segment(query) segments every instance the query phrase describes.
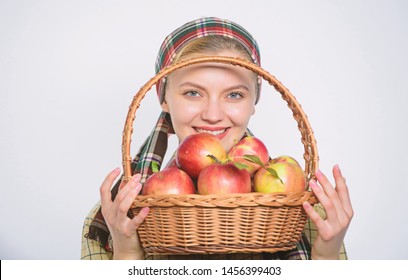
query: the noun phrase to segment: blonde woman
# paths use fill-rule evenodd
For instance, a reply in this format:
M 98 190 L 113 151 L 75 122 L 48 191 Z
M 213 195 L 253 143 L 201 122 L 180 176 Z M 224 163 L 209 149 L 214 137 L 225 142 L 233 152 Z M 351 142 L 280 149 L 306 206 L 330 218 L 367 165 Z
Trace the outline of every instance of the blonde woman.
M 162 111 L 155 128 L 142 147 L 132 163 L 134 174 L 131 181 L 122 185 L 120 179 L 111 190 L 120 173 L 120 169 L 115 169 L 107 175 L 100 189 L 101 201 L 91 211 L 84 224 L 82 246 L 82 259 L 274 259 L 347 259 L 343 243 L 344 237 L 353 215 L 353 211 L 345 181 L 337 165 L 333 169 L 335 188 L 320 170 L 315 173 L 318 182 L 311 181 L 310 186 L 321 203 L 314 207 L 305 203 L 304 208 L 309 218 L 300 241 L 294 250 L 272 253 L 265 253 L 157 256 L 149 256 L 144 253 L 137 234 L 137 229 L 149 213 L 149 208 L 143 208 L 136 216 L 129 218 L 128 211 L 133 201 L 140 191 L 144 182 L 152 172 L 150 168 L 152 160 L 161 164 L 167 147 L 168 134 L 175 134 L 181 142 L 186 136 L 196 133 L 208 132 L 218 136 L 226 150 L 230 149 L 236 139 L 240 139 L 249 132 L 247 126 L 260 96 L 260 82 L 256 74 L 241 67 L 214 63 L 204 63 L 183 68 L 174 72 L 157 84 L 157 92 Z M 237 57 L 243 58 L 260 65 L 260 54 L 258 45 L 250 33 L 236 23 L 219 18 L 207 17 L 189 22 L 174 31 L 166 37 L 160 49 L 156 63 L 156 73 L 167 66 L 185 59 L 206 55 Z

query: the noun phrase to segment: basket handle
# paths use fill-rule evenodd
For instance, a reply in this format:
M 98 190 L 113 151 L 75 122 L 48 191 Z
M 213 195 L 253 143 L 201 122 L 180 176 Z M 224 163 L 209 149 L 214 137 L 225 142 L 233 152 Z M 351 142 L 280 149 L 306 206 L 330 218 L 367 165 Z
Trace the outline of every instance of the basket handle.
M 254 72 L 260 76 L 271 85 L 281 94 L 282 98 L 286 101 L 288 106 L 292 111 L 294 117 L 298 124 L 298 128 L 301 134 L 301 139 L 304 146 L 305 173 L 308 181 L 313 178 L 318 166 L 318 155 L 316 141 L 311 127 L 306 115 L 300 105 L 290 91 L 286 88 L 273 76 L 268 72 L 259 66 L 245 59 L 239 58 L 216 56 L 206 56 L 182 61 L 178 63 L 164 68 L 159 72 L 144 85 L 140 89 L 135 95 L 129 108 L 124 128 L 122 139 L 122 163 L 124 171 L 124 175 L 123 180 L 128 181 L 131 176 L 131 164 L 132 158 L 130 154 L 131 138 L 133 130 L 133 124 L 136 114 L 136 110 L 140 107 L 140 103 L 150 89 L 159 81 L 164 77 L 176 70 L 187 66 L 202 63 L 211 62 L 229 64 L 243 67 Z

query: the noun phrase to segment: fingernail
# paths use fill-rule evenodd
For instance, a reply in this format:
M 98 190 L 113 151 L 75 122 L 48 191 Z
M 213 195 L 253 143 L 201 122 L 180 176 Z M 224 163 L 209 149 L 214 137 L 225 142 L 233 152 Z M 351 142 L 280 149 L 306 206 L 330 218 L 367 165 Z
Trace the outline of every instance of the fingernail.
M 140 213 L 142 216 L 146 216 L 147 218 L 148 213 L 149 215 L 150 209 L 149 207 L 145 207 L 141 209 Z
M 340 175 L 343 177 L 341 170 L 338 164 L 336 164 L 336 168 L 338 169 Z
M 324 176 L 321 170 L 319 168 L 315 173 L 315 175 L 316 179 L 320 181 L 323 177 Z
M 311 207 L 311 205 L 307 202 L 303 202 L 303 207 L 306 209 L 310 209 Z
M 315 180 L 310 180 L 309 184 L 313 190 L 318 189 L 318 186 Z
M 112 169 L 112 173 L 116 175 L 119 174 L 120 170 L 120 167 L 115 168 L 113 171 Z

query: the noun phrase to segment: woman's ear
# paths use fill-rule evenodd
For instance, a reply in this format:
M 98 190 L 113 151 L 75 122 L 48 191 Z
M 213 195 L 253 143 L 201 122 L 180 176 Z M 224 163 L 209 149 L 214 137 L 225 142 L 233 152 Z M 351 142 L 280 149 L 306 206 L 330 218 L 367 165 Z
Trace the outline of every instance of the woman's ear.
M 161 107 L 163 111 L 169 113 L 169 107 L 166 101 L 167 100 L 163 100 L 162 104 L 161 102 Z

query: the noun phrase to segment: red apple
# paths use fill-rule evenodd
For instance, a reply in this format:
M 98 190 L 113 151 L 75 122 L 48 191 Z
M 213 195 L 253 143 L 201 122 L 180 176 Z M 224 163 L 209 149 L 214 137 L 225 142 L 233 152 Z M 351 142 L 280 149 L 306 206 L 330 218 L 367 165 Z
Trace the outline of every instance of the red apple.
M 175 167 L 171 167 L 155 173 L 148 178 L 143 186 L 142 195 L 149 195 L 172 194 L 192 194 L 196 193 L 194 184 L 192 180 L 187 173 Z
M 238 143 L 231 148 L 227 155 L 228 159 L 239 164 L 247 166 L 244 168 L 249 172 L 251 176 L 263 165 L 267 164 L 269 160 L 269 154 L 267 149 L 263 142 L 257 138 L 252 136 L 247 136 L 239 141 Z M 262 164 L 262 165 L 249 161 L 244 158 L 245 155 L 256 156 L 258 157 Z
M 300 165 L 292 162 L 281 162 L 273 163 L 271 162 L 264 168 L 259 169 L 254 176 L 254 190 L 257 192 L 267 193 L 280 192 L 301 192 L 305 191 L 306 187 L 306 178 L 305 174 Z M 273 173 L 272 169 L 277 174 L 271 174 Z M 278 177 L 274 176 L 277 175 Z
M 210 194 L 216 194 L 245 193 L 251 192 L 251 179 L 249 173 L 244 169 L 240 169 L 232 163 L 224 164 L 215 163 L 208 166 L 201 171 L 198 180 L 197 185 L 198 193 L 203 195 Z
M 226 157 L 226 152 L 220 140 L 215 136 L 209 133 L 201 133 L 197 134 L 193 134 L 186 137 L 180 144 L 177 150 L 176 155 L 176 159 L 177 165 L 194 179 L 198 178 L 200 171 L 206 167 L 214 163 L 214 159 L 208 156 L 211 155 L 216 158 L 220 161 L 224 161 Z

